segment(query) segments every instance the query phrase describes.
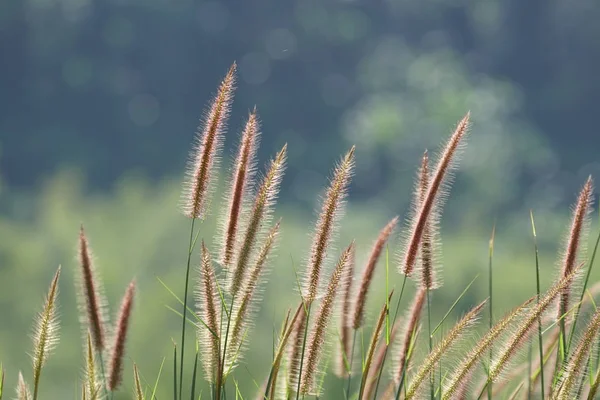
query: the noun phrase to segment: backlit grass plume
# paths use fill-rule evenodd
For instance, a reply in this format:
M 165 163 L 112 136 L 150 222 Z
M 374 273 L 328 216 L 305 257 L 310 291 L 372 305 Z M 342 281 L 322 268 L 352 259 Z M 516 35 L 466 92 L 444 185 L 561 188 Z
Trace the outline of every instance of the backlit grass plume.
M 427 378 L 433 370 L 440 358 L 449 351 L 456 341 L 463 337 L 477 321 L 480 312 L 486 302 L 485 300 L 467 313 L 460 321 L 456 323 L 448 333 L 436 346 L 429 354 L 421 364 L 420 368 L 412 379 L 406 393 L 405 400 L 415 398 L 421 385 Z
M 579 261 L 579 254 L 584 252 L 587 236 L 587 232 L 589 229 L 589 215 L 591 211 L 593 200 L 593 182 L 590 176 L 581 190 L 573 210 L 570 229 L 561 263 L 561 275 L 564 277 L 571 273 Z M 559 297 L 559 306 L 557 318 L 561 318 L 569 309 L 570 285 L 568 285 Z M 560 321 L 564 333 L 564 319 Z
M 358 329 L 364 324 L 364 313 L 367 296 L 374 274 L 376 265 L 385 246 L 390 236 L 393 232 L 399 219 L 395 216 L 381 231 L 374 244 L 365 268 L 363 273 L 358 295 L 355 301 L 355 306 L 353 318 L 353 329 Z
M 236 65 L 234 62 L 219 87 L 215 98 L 204 118 L 198 130 L 193 150 L 190 156 L 186 180 L 182 197 L 184 214 L 188 217 L 194 219 L 198 218 L 203 219 L 208 211 L 209 200 L 214 180 L 215 170 L 218 166 L 219 156 L 223 141 L 223 136 L 230 110 L 235 84 Z
M 247 192 L 250 187 L 255 170 L 255 157 L 258 145 L 259 133 L 259 124 L 256 109 L 251 112 L 249 116 L 242 134 L 236 158 L 233 167 L 233 172 L 231 178 L 231 185 L 225 198 L 228 204 L 226 217 L 222 227 L 223 243 L 221 253 L 221 265 L 226 268 L 232 263 L 241 214 Z
M 230 293 L 235 297 L 243 284 L 251 259 L 263 226 L 267 226 L 271 217 L 273 205 L 276 201 L 284 171 L 287 154 L 287 145 L 284 145 L 272 161 L 258 188 L 245 230 L 235 262 L 235 266 L 229 282 Z
M 353 173 L 354 165 L 354 157 L 355 147 L 352 147 L 335 168 L 329 187 L 326 191 L 320 214 L 317 221 L 315 234 L 313 240 L 308 263 L 303 290 L 303 294 L 305 301 L 310 302 L 314 301 L 317 296 L 319 289 L 319 283 L 324 263 L 326 259 L 328 250 L 345 202 L 348 187 Z
M 58 283 L 61 269 L 59 266 L 52 280 L 43 309 L 39 314 L 36 322 L 33 337 L 33 379 L 34 385 L 33 400 L 38 398 L 40 380 L 42 369 L 49 355 L 55 348 L 58 343 L 59 337 L 59 326 L 57 310 Z
M 199 326 L 198 331 L 198 336 L 200 339 L 206 381 L 213 383 L 219 378 L 221 361 L 220 350 L 218 304 L 218 290 L 213 267 L 211 256 L 203 241 L 202 243 L 202 257 L 199 274 L 199 281 L 196 290 L 196 303 L 199 314 L 206 325 Z
M 343 251 L 332 274 L 325 294 L 316 317 L 314 327 L 311 334 L 305 364 L 305 368 L 302 372 L 300 393 L 305 394 L 314 393 L 316 389 L 314 380 L 317 375 L 324 344 L 326 340 L 327 328 L 333 312 L 335 300 L 339 283 L 350 260 L 354 245 L 354 241 Z
M 367 380 L 370 374 L 370 370 L 378 343 L 383 329 L 386 316 L 388 312 L 388 308 L 389 300 L 393 294 L 393 290 L 388 297 L 388 300 L 384 304 L 380 312 L 374 329 L 372 335 L 368 350 L 367 351 L 367 355 L 364 362 L 362 372 L 362 377 L 359 392 L 359 400 L 364 398 L 365 389 L 367 385 Z
M 470 116 L 468 112 L 458 124 L 453 134 L 446 144 L 437 162 L 435 169 L 432 173 L 427 191 L 419 205 L 410 224 L 406 247 L 401 257 L 400 268 L 401 272 L 407 276 L 411 276 L 417 261 L 420 247 L 428 225 L 433 231 L 438 223 L 436 216 L 440 214 L 445 194 L 444 191 L 444 186 L 448 186 L 451 179 L 451 172 L 454 166 L 459 150 L 468 132 Z
M 528 341 L 534 329 L 537 325 L 538 320 L 555 300 L 572 282 L 580 268 L 580 266 L 573 270 L 570 274 L 560 279 L 553 285 L 527 314 L 524 320 L 518 324 L 514 331 L 495 357 L 490 368 L 488 376 L 488 383 L 497 380 L 508 365 L 509 361 L 514 358 L 520 348 L 522 348 Z
M 576 391 L 577 384 L 587 376 L 581 371 L 585 371 L 589 355 L 597 341 L 597 334 L 600 327 L 600 307 L 593 315 L 574 352 L 567 362 L 565 369 L 558 386 L 558 390 L 554 391 L 552 398 L 558 400 L 567 400 L 577 398 Z
M 427 290 L 422 288 L 416 292 L 411 308 L 410 308 L 406 318 L 407 324 L 404 326 L 402 335 L 400 335 L 401 340 L 399 356 L 397 359 L 396 371 L 394 375 L 394 381 L 398 384 L 403 383 L 408 365 L 408 359 L 409 351 L 413 342 L 415 333 L 417 328 L 426 298 Z
M 86 393 L 86 397 L 91 400 L 95 400 L 99 399 L 101 387 L 98 378 L 96 368 L 96 363 L 92 341 L 91 335 L 88 331 L 87 339 L 86 356 L 86 363 L 85 376 L 86 384 L 84 388 Z
M 123 361 L 124 361 L 126 341 L 130 325 L 130 321 L 133 305 L 135 290 L 135 283 L 131 281 L 122 300 L 119 313 L 117 317 L 111 352 L 108 378 L 107 383 L 109 391 L 115 391 L 122 382 Z
M 348 377 L 348 372 L 351 368 L 350 351 L 351 353 L 351 333 L 350 335 L 352 321 L 351 308 L 353 303 L 352 294 L 352 286 L 354 277 L 355 259 L 355 247 L 353 249 L 341 283 L 342 293 L 342 306 L 340 318 L 340 346 L 339 355 L 336 368 L 336 373 L 338 377 Z
M 502 336 L 510 327 L 513 322 L 523 314 L 533 299 L 531 299 L 513 310 L 496 323 L 483 337 L 467 355 L 461 362 L 444 386 L 443 396 L 442 400 L 459 399 L 463 397 L 457 396 L 463 388 L 468 387 L 469 380 L 474 370 L 479 364 L 480 359 L 486 355 L 486 350 Z
M 230 335 L 230 341 L 228 345 L 228 351 L 226 363 L 229 367 L 240 360 L 241 356 L 241 348 L 244 339 L 252 325 L 254 310 L 252 309 L 260 300 L 259 285 L 262 278 L 264 277 L 269 257 L 275 245 L 277 237 L 279 233 L 280 221 L 278 221 L 268 234 L 246 281 L 242 290 L 243 295 L 240 297 L 233 314 L 233 329 Z
M 17 400 L 30 400 L 32 399 L 31 392 L 21 372 L 19 372 L 18 379 L 17 387 L 16 390 L 17 396 Z
M 79 238 L 78 255 L 80 271 L 79 285 L 80 287 L 78 299 L 81 316 L 85 319 L 84 325 L 86 334 L 89 331 L 92 337 L 94 346 L 96 351 L 101 352 L 105 349 L 106 341 L 106 318 L 105 314 L 106 302 L 104 298 L 102 286 L 101 282 L 98 278 L 94 267 L 93 256 L 83 225 L 80 228 Z

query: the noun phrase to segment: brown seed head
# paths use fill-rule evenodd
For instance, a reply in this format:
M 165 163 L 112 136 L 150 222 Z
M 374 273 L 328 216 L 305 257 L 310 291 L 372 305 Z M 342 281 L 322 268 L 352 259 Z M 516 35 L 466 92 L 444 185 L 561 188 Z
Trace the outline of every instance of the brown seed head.
M 343 158 L 334 171 L 332 179 L 326 193 L 319 218 L 318 217 L 316 232 L 313 241 L 303 290 L 303 294 L 307 302 L 312 302 L 316 298 L 319 287 L 319 282 L 322 269 L 332 237 L 334 233 L 337 221 L 340 216 L 343 204 L 347 194 L 347 189 L 353 173 L 355 148 L 354 145 Z
M 183 210 L 185 215 L 190 218 L 204 218 L 208 210 L 209 197 L 213 180 L 214 170 L 218 161 L 220 150 L 222 146 L 223 136 L 231 105 L 235 83 L 236 64 L 234 62 L 221 84 L 213 103 L 198 131 L 195 145 L 189 163 L 186 182 L 183 194 L 184 205 Z
M 130 320 L 132 310 L 135 291 L 135 283 L 133 280 L 129 285 L 123 298 L 117 320 L 115 335 L 114 335 L 112 351 L 110 361 L 110 370 L 108 378 L 108 386 L 109 390 L 113 391 L 118 388 L 122 381 L 123 361 L 125 353 L 125 348 L 128 330 L 129 330 Z
M 105 320 L 103 307 L 105 302 L 102 298 L 100 284 L 95 274 L 92 258 L 92 253 L 82 224 L 80 231 L 79 238 L 79 249 L 78 254 L 81 273 L 81 290 L 80 301 L 82 304 L 80 308 L 84 309 L 87 321 L 96 351 L 102 351 L 105 346 Z
M 325 342 L 326 332 L 333 310 L 334 302 L 337 292 L 338 285 L 351 258 L 352 248 L 355 246 L 353 241 L 343 252 L 330 279 L 327 291 L 324 297 L 315 320 L 315 325 L 311 335 L 305 363 L 306 367 L 303 371 L 301 378 L 301 386 L 300 390 L 301 394 L 306 394 L 314 390 L 314 379 L 317 374 L 323 346 Z
M 419 206 L 410 230 L 409 241 L 401 262 L 401 270 L 403 274 L 411 276 L 416 263 L 419 250 L 428 221 L 440 198 L 439 193 L 443 185 L 448 172 L 452 167 L 455 155 L 468 131 L 470 113 L 467 113 L 458 124 L 453 134 L 447 143 L 439 159 L 433 174 L 424 199 Z
M 255 108 L 250 114 L 242 134 L 241 140 L 235 162 L 233 174 L 231 180 L 231 186 L 227 198 L 228 204 L 227 217 L 223 231 L 223 242 L 221 260 L 222 265 L 226 268 L 232 261 L 236 241 L 240 215 L 245 196 L 254 174 L 254 169 L 255 157 L 259 133 L 259 125 Z
M 375 268 L 382 252 L 390 236 L 393 232 L 398 222 L 398 217 L 394 217 L 381 231 L 373 246 L 371 253 L 366 266 L 364 270 L 358 295 L 356 299 L 353 321 L 353 329 L 358 329 L 364 324 L 364 313 L 367 296 L 368 291 L 375 272 Z

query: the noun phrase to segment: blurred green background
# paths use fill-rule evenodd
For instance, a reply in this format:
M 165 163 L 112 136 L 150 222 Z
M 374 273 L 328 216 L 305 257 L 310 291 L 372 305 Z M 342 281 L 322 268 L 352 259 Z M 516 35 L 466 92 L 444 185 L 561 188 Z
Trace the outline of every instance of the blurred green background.
M 125 398 L 131 397 L 131 361 L 139 363 L 143 378 L 153 383 L 163 357 L 167 357 L 159 399 L 168 395 L 171 376 L 171 337 L 178 341 L 180 319 L 164 306 L 177 304 L 155 278 L 161 276 L 178 294 L 182 291 L 189 222 L 178 212 L 180 185 L 196 123 L 230 64 L 236 59 L 240 76 L 224 154 L 225 172 L 247 112 L 256 104 L 262 121 L 261 165 L 284 143 L 289 143 L 289 162 L 276 215 L 283 217 L 282 238 L 244 364 L 235 372 L 242 392 L 251 395 L 266 376 L 274 326 L 278 328 L 286 309 L 296 304 L 293 268 L 301 269 L 309 248 L 315 208 L 334 161 L 353 144 L 357 144 L 357 165 L 346 216 L 342 222 L 337 249 L 356 238 L 360 267 L 378 230 L 394 215 L 405 216 L 419 159 L 424 148 L 435 150 L 467 110 L 472 110 L 472 135 L 442 221 L 444 286 L 434 296 L 436 321 L 477 273 L 481 274 L 459 308 L 465 309 L 487 295 L 488 239 L 496 223 L 495 284 L 495 315 L 535 293 L 533 246 L 528 210 L 536 214 L 544 286 L 555 276 L 556 253 L 568 219 L 569 207 L 588 174 L 600 176 L 596 113 L 600 98 L 600 23 L 600 4 L 594 0 L 567 2 L 556 0 L 383 0 L 221 1 L 179 0 L 4 0 L 0 1 L 0 357 L 7 371 L 7 385 L 13 387 L 19 369 L 30 379 L 29 332 L 55 268 L 61 263 L 61 342 L 42 379 L 44 398 L 76 398 L 82 371 L 82 352 L 74 289 L 76 243 L 80 222 L 85 224 L 109 298 L 112 316 L 129 280 L 136 277 L 139 289 L 127 355 Z M 385 299 L 382 263 L 368 304 L 374 311 Z M 212 216 L 202 226 L 202 235 L 212 246 L 215 221 L 221 202 L 214 201 Z M 392 285 L 401 282 L 392 262 Z M 398 238 L 389 245 L 392 253 L 398 250 Z

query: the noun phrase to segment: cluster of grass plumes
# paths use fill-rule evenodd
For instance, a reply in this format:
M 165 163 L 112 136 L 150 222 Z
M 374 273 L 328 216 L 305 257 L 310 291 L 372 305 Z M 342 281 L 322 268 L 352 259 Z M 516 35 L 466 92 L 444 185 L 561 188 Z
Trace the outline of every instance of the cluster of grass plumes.
M 597 287 L 587 289 L 600 235 L 589 258 L 585 247 L 593 197 L 593 184 L 591 176 L 584 185 L 574 207 L 555 281 L 545 292 L 540 289 L 536 246 L 537 293 L 496 321 L 493 317 L 493 234 L 490 243 L 489 298 L 473 306 L 453 324 L 447 319 L 474 280 L 449 308 L 443 319 L 432 324 L 431 306 L 432 292 L 441 288 L 441 256 L 440 225 L 442 211 L 460 155 L 469 133 L 470 117 L 468 112 L 459 123 L 433 163 L 425 150 L 418 169 L 412 206 L 403 228 L 398 228 L 399 217 L 392 217 L 375 239 L 364 266 L 356 265 L 356 246 L 353 240 L 336 255 L 334 247 L 355 165 L 355 148 L 351 146 L 334 168 L 316 219 L 312 242 L 297 287 L 297 303 L 291 305 L 274 345 L 269 372 L 254 397 L 258 399 L 340 398 L 353 399 L 427 399 L 534 398 L 551 399 L 594 398 L 600 386 L 600 369 L 595 355 L 600 352 L 600 310 L 592 310 Z M 251 111 L 243 128 L 231 167 L 222 209 L 220 233 L 204 232 L 198 224 L 209 214 L 212 193 L 233 97 L 236 68 L 234 64 L 223 79 L 200 127 L 190 162 L 181 208 L 191 223 L 181 299 L 163 283 L 181 305 L 181 341 L 173 344 L 173 400 L 211 396 L 215 400 L 247 398 L 255 394 L 240 394 L 236 378 L 245 352 L 268 279 L 269 270 L 284 222 L 271 220 L 286 165 L 287 144 L 272 157 L 260 175 L 256 173 L 260 128 L 257 108 Z M 111 399 L 121 387 L 130 322 L 133 317 L 135 283 L 129 284 L 113 324 L 107 316 L 107 305 L 86 234 L 82 226 L 79 234 L 77 279 L 84 354 L 81 388 L 81 399 Z M 58 268 L 34 329 L 32 389 L 20 372 L 15 386 L 18 399 L 35 400 L 39 397 L 43 367 L 58 341 Z M 155 399 L 159 379 L 150 387 L 134 363 L 130 394 L 137 399 Z M 330 355 L 336 359 L 334 371 L 341 383 L 339 392 L 324 392 L 323 384 Z M 367 316 L 369 293 L 385 285 L 385 297 L 379 299 L 379 314 L 372 319 Z M 401 287 L 390 286 L 390 262 L 396 266 Z M 487 330 L 475 328 L 486 307 L 490 310 Z M 385 266 L 385 282 L 375 282 L 376 269 Z M 188 307 L 190 283 L 194 280 L 195 305 Z M 192 327 L 194 347 L 186 346 L 186 328 Z M 5 392 L 4 371 L 0 365 L 0 400 Z M 415 287 L 413 299 L 405 298 L 407 282 Z M 192 254 L 200 254 L 199 266 L 193 269 Z M 518 362 L 528 345 L 528 360 Z

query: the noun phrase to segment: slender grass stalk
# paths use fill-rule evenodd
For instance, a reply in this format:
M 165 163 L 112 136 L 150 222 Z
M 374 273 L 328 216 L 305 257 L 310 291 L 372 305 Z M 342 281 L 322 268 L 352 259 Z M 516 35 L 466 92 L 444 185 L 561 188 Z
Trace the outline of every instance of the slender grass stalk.
M 352 379 L 352 365 L 354 357 L 355 345 L 356 341 L 357 329 L 353 329 L 353 336 L 351 348 L 349 355 L 349 359 L 348 363 L 349 365 L 347 377 L 346 394 L 346 398 L 349 399 Z
M 177 354 L 177 350 L 175 342 L 173 342 L 173 394 L 173 399 L 176 400 L 178 399 L 177 392 L 178 388 L 177 373 L 177 361 L 178 359 Z
M 297 309 L 292 319 L 286 329 L 280 340 L 276 354 L 274 358 L 268 380 L 265 389 L 264 399 L 274 399 L 278 373 L 287 343 L 296 323 L 297 319 L 301 315 L 304 305 L 301 303 Z
M 494 225 L 489 243 L 489 254 L 488 273 L 489 303 L 490 301 L 489 312 L 489 329 L 491 332 L 493 325 L 493 268 L 492 270 L 493 262 L 494 245 L 495 235 L 495 223 Z M 490 367 L 493 359 L 493 341 L 489 346 L 489 365 Z M 488 399 L 492 400 L 492 382 L 488 386 Z M 488 369 L 489 372 L 489 366 Z
M 196 218 L 192 218 L 190 225 L 190 233 L 186 266 L 186 273 L 185 277 L 183 305 L 182 318 L 181 341 L 181 349 L 179 373 L 179 390 L 180 396 L 182 396 L 183 384 L 185 340 L 186 326 L 187 303 L 188 299 L 189 280 L 191 265 L 191 258 L 193 251 L 193 247 L 194 227 Z
M 359 392 L 359 398 L 357 399 L 361 400 L 365 397 L 363 397 L 373 358 L 377 344 L 381 335 L 386 315 L 388 312 L 388 304 L 389 298 L 393 295 L 393 291 L 388 297 L 382 308 L 378 319 L 372 334 L 372 337 L 369 346 L 364 364 Z
M 530 212 L 530 218 L 531 222 L 534 245 L 535 258 L 536 278 L 536 288 L 537 300 L 538 306 L 540 301 L 540 295 L 541 291 L 540 286 L 539 255 L 537 240 L 537 235 L 536 231 L 535 222 L 532 209 Z M 539 357 L 539 361 L 541 366 L 540 370 L 541 390 L 541 394 L 543 400 L 545 397 L 545 390 L 544 367 L 543 369 L 544 361 L 544 353 L 542 335 L 542 326 L 541 315 L 538 319 L 538 339 Z M 489 382 L 489 375 L 488 380 Z
M 397 303 L 395 309 L 394 316 L 392 322 L 392 333 L 396 326 L 396 322 L 405 286 L 407 279 L 407 275 L 404 275 L 400 292 Z M 378 374 L 377 382 L 375 386 L 374 396 L 375 400 L 377 397 L 378 389 L 380 384 L 381 378 L 382 373 L 390 346 L 388 344 L 385 349 L 382 362 L 381 367 Z
M 428 331 L 428 338 L 429 352 L 431 353 L 433 349 L 433 339 L 431 331 L 431 321 L 430 298 L 430 289 L 428 288 L 426 289 L 427 305 L 427 309 Z M 434 400 L 435 395 L 434 394 L 434 378 L 433 373 L 430 376 L 430 396 L 431 400 Z
M 417 329 L 421 314 L 428 290 L 422 287 L 415 293 L 415 296 L 407 318 L 408 323 L 405 328 L 400 355 L 398 362 L 398 368 L 394 378 L 395 382 L 399 382 L 398 390 L 396 392 L 396 400 L 398 400 L 405 381 L 406 371 L 409 365 L 409 354 L 414 338 L 415 332 Z
M 300 399 L 299 398 L 302 380 L 303 369 L 304 365 L 304 359 L 307 340 L 308 330 L 310 318 L 312 303 L 309 303 L 305 312 L 306 316 L 303 328 L 303 337 L 300 358 L 300 363 L 298 375 L 297 379 L 296 400 Z M 298 326 L 302 328 L 302 324 Z
M 33 339 L 33 346 L 34 350 L 33 357 L 33 373 L 34 385 L 33 400 L 37 400 L 39 391 L 39 386 L 41 373 L 48 356 L 57 346 L 59 337 L 58 332 L 59 326 L 57 312 L 58 283 L 61 269 L 59 266 L 52 280 L 43 309 L 36 321 Z
M 192 376 L 191 393 L 191 400 L 195 400 L 195 393 L 197 376 L 197 372 L 198 358 L 199 354 L 198 349 L 196 349 L 194 363 Z

